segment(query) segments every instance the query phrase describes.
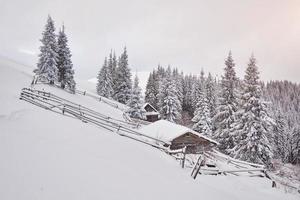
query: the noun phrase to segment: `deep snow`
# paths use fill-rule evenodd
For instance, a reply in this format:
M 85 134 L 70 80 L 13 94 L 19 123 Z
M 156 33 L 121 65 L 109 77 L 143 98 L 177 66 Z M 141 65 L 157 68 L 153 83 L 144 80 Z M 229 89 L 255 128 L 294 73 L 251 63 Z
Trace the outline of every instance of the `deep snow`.
M 126 199 L 130 200 L 137 199 L 216 199 L 230 200 L 237 199 L 260 199 L 265 200 L 299 199 L 299 196 L 284 193 L 283 191 L 271 188 L 271 181 L 265 178 L 257 178 L 226 176 L 199 176 L 194 181 L 190 176 L 190 171 L 181 169 L 179 163 L 159 150 L 153 148 L 86 123 L 45 110 L 18 99 L 22 88 L 29 86 L 32 78 L 31 73 L 32 69 L 1 59 L 0 64 L 0 161 L 0 200 L 65 199 Z M 59 89 L 46 87 L 44 88 L 58 95 L 117 118 L 122 118 L 122 112 L 108 105 L 83 96 L 69 94 Z

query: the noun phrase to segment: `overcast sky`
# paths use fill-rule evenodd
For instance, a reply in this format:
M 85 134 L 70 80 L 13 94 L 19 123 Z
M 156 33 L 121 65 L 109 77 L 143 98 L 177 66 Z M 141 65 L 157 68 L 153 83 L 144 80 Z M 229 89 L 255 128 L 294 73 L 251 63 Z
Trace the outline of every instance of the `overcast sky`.
M 40 44 L 39 40 L 45 25 L 48 13 L 53 17 L 57 30 L 63 23 L 65 24 L 77 77 L 81 78 L 90 78 L 95 76 L 103 62 L 105 56 L 113 49 L 119 54 L 124 46 L 127 46 L 129 57 L 129 64 L 133 71 L 151 71 L 159 63 L 164 66 L 171 65 L 187 73 L 199 73 L 202 68 L 207 72 L 220 75 L 223 71 L 225 58 L 231 49 L 236 65 L 236 69 L 239 76 L 243 75 L 248 59 L 252 52 L 257 57 L 262 80 L 287 79 L 300 82 L 300 0 L 196 0 L 192 1 L 186 0 L 111 0 L 107 1 L 95 0 L 76 1 L 72 0 L 0 0 L 0 55 L 5 56 L 28 65 L 35 65 Z

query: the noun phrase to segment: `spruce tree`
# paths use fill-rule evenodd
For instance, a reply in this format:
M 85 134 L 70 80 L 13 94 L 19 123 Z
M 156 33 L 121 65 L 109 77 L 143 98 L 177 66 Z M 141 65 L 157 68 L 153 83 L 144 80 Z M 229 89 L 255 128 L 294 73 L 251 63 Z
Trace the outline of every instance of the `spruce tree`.
M 269 116 L 267 109 L 266 103 L 261 99 L 261 87 L 259 81 L 259 74 L 258 70 L 255 57 L 251 55 L 244 79 L 243 89 L 241 99 L 241 107 L 238 113 L 238 117 L 234 129 L 234 133 L 236 140 L 237 144 L 232 151 L 232 154 L 235 158 L 250 162 L 271 165 L 272 151 L 271 144 L 269 140 L 271 130 L 272 120 Z
M 191 116 L 193 113 L 193 98 L 192 93 L 193 89 L 193 85 L 195 81 L 195 78 L 191 75 L 186 76 L 184 77 L 183 88 L 183 104 L 182 108 L 185 112 L 186 110 Z
M 61 30 L 60 29 L 57 42 L 58 44 L 58 59 L 57 63 L 58 71 L 58 80 L 61 84 L 61 88 L 65 88 L 66 85 L 70 91 L 75 92 L 76 82 L 75 84 L 74 78 L 74 74 L 73 65 L 71 59 L 71 53 L 67 43 L 69 42 L 65 33 L 64 25 Z
M 137 75 L 136 74 L 134 81 L 134 85 L 132 90 L 132 94 L 128 106 L 129 104 L 129 108 L 130 107 L 127 112 L 128 113 L 130 117 L 140 119 L 145 119 L 145 111 L 143 108 L 142 96 L 141 89 L 139 86 L 139 80 Z
M 219 149 L 226 153 L 235 146 L 234 138 L 231 132 L 232 126 L 234 122 L 235 114 L 238 108 L 237 91 L 236 89 L 237 85 L 237 79 L 235 71 L 235 65 L 230 51 L 229 54 L 225 62 L 224 75 L 221 80 L 221 90 L 219 98 L 219 102 L 218 106 L 216 110 L 216 114 L 213 119 L 213 123 L 216 128 L 214 133 L 214 137 L 218 140 L 220 144 Z
M 178 99 L 180 102 L 180 103 L 182 107 L 183 101 L 183 75 L 179 73 L 177 68 L 174 68 L 172 74 L 174 80 L 176 85 L 176 92 Z
M 275 121 L 275 125 L 273 127 L 273 132 L 274 152 L 274 157 L 277 158 L 281 159 L 284 163 L 286 161 L 288 149 L 289 140 L 289 131 L 288 129 L 286 120 L 283 115 L 281 111 L 277 111 L 274 117 Z
M 126 104 L 128 104 L 130 99 L 132 87 L 131 73 L 130 69 L 128 65 L 128 57 L 126 47 L 125 47 L 123 52 L 119 59 L 117 72 L 116 73 L 116 78 L 114 94 L 114 99 L 121 103 Z
M 193 110 L 196 110 L 198 101 L 200 97 L 204 91 L 204 87 L 205 83 L 204 72 L 202 68 L 200 75 L 200 77 L 196 79 L 194 83 L 193 82 L 192 93 L 192 100 Z
M 162 118 L 172 122 L 178 122 L 181 118 L 181 105 L 177 95 L 176 88 L 177 90 L 176 85 L 174 79 L 172 78 L 171 69 L 172 68 L 168 67 L 165 78 L 163 80 L 161 86 L 160 84 L 159 97 L 159 105 L 160 111 Z
M 157 109 L 158 108 L 157 104 L 158 92 L 157 84 L 155 78 L 155 71 L 151 72 L 148 78 L 147 84 L 146 85 L 145 98 L 145 102 L 148 103 L 149 103 Z
M 116 84 L 116 81 L 117 77 L 116 79 L 117 67 L 117 61 L 115 53 L 112 53 L 112 50 L 109 55 L 108 64 L 108 66 L 110 74 L 112 85 L 112 94 L 114 94 L 114 92 Z
M 196 110 L 197 106 L 198 100 L 203 92 L 203 85 L 202 85 L 200 80 L 198 79 L 200 78 L 196 78 L 193 83 L 192 88 L 192 99 L 191 97 L 192 102 L 191 103 L 193 110 Z
M 42 34 L 42 38 L 40 41 L 42 42 L 42 46 L 40 48 L 39 60 L 37 65 L 37 69 L 34 70 L 37 76 L 37 79 L 41 81 L 45 81 L 51 84 L 55 84 L 54 83 L 57 79 L 57 56 L 58 58 L 57 51 L 58 51 L 56 38 L 54 22 L 50 16 L 48 16 L 47 23 L 44 31 Z
M 217 96 L 216 91 L 217 93 L 216 83 L 211 74 L 209 72 L 207 79 L 206 78 L 205 89 L 206 95 L 209 111 L 211 120 L 215 115 L 216 113 L 217 101 Z
M 101 69 L 98 74 L 97 79 L 98 80 L 97 87 L 97 93 L 101 96 L 108 98 L 111 98 L 113 93 L 112 83 L 110 69 L 108 66 L 107 58 L 106 57 L 103 65 Z
M 192 128 L 196 131 L 210 137 L 212 136 L 212 125 L 209 108 L 207 97 L 203 90 L 198 98 L 198 103 L 197 101 L 196 109 L 194 113 L 194 118 L 193 116 L 192 121 L 194 124 Z

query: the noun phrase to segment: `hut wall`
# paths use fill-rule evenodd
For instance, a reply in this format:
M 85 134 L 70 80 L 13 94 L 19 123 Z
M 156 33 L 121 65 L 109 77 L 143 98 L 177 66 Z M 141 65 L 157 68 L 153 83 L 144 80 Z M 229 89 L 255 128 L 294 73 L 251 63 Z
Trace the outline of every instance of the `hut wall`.
M 152 122 L 154 122 L 158 120 L 158 114 L 156 115 L 148 115 L 146 116 L 147 120 L 147 121 Z
M 187 133 L 185 134 L 180 136 L 174 139 L 171 143 L 170 149 L 173 150 L 184 148 L 186 145 L 187 149 L 187 153 L 196 153 L 204 149 L 211 148 L 209 147 L 213 146 L 211 142 L 192 133 Z

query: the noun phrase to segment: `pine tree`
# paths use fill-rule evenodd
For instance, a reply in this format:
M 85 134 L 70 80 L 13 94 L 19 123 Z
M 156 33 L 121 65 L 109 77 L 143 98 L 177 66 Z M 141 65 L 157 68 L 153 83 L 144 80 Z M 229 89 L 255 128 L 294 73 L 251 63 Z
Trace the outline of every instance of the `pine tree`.
M 42 45 L 40 48 L 39 60 L 37 65 L 37 69 L 34 70 L 37 76 L 38 80 L 50 82 L 48 83 L 53 84 L 57 79 L 57 56 L 58 58 L 57 51 L 58 51 L 56 39 L 54 22 L 50 16 L 48 16 L 47 23 L 45 27 L 45 29 L 42 35 L 42 40 L 41 38 Z
M 193 89 L 193 85 L 196 79 L 196 78 L 191 75 L 189 75 L 184 77 L 183 90 L 183 104 L 182 108 L 183 110 L 188 112 L 191 116 L 193 113 L 193 98 L 192 94 Z
M 112 94 L 114 94 L 115 89 L 116 85 L 116 81 L 117 77 L 116 79 L 117 67 L 117 61 L 115 53 L 112 53 L 112 50 L 109 55 L 108 66 L 110 74 L 112 85 Z
M 64 26 L 63 26 L 61 30 L 60 29 L 57 42 L 58 44 L 58 59 L 57 63 L 58 71 L 58 80 L 61 84 L 61 88 L 65 88 L 65 86 L 67 86 L 69 90 L 75 93 L 75 90 L 76 84 L 74 80 L 74 74 L 73 65 L 71 59 L 71 53 L 67 43 L 69 42 L 65 33 Z
M 244 83 L 243 88 L 241 99 L 241 109 L 238 113 L 238 120 L 235 124 L 234 133 L 237 139 L 237 144 L 232 151 L 232 154 L 235 158 L 250 162 L 271 165 L 272 151 L 271 144 L 268 138 L 270 136 L 272 121 L 267 111 L 266 103 L 261 100 L 261 89 L 259 81 L 259 74 L 258 69 L 256 65 L 256 59 L 251 55 L 244 79 Z
M 128 57 L 126 48 L 125 46 L 124 51 L 119 59 L 117 72 L 116 74 L 116 78 L 114 94 L 114 99 L 121 103 L 125 104 L 129 104 L 128 103 L 130 99 L 132 87 L 131 73 L 130 69 L 128 65 Z
M 97 88 L 97 93 L 101 96 L 108 98 L 111 98 L 113 93 L 112 83 L 110 69 L 108 66 L 107 58 L 106 57 L 103 65 L 100 71 L 99 71 L 97 79 L 98 79 Z
M 149 103 L 157 109 L 158 107 L 158 91 L 159 93 L 158 85 L 156 81 L 156 74 L 155 69 L 154 71 L 150 73 L 146 86 L 145 97 L 145 102 Z
M 289 132 L 287 128 L 287 123 L 281 111 L 277 111 L 274 117 L 275 121 L 275 125 L 273 127 L 273 135 L 274 149 L 275 149 L 274 153 L 274 157 L 277 158 L 281 159 L 282 161 L 286 161 L 287 154 L 288 150 L 287 149 L 289 141 L 288 140 L 289 137 L 288 136 Z
M 193 83 L 192 88 L 192 96 L 191 100 L 192 100 L 191 104 L 192 106 L 192 110 L 196 110 L 197 106 L 198 100 L 200 97 L 203 91 L 203 87 L 201 86 L 203 86 L 198 78 L 196 78 Z
M 180 102 L 180 103 L 182 107 L 183 101 L 183 75 L 179 73 L 177 68 L 174 68 L 173 71 L 172 75 L 176 85 L 176 92 L 178 99 Z
M 143 103 L 142 100 L 141 88 L 139 86 L 139 80 L 137 75 L 136 74 L 134 81 L 134 86 L 132 91 L 132 95 L 130 99 L 129 104 L 128 104 L 130 108 L 128 109 L 127 113 L 128 113 L 130 117 L 140 119 L 145 119 L 145 111 L 142 106 L 143 106 L 142 103 Z
M 209 108 L 208 101 L 206 95 L 203 90 L 198 98 L 197 106 L 195 112 L 194 111 L 194 116 L 192 119 L 193 124 L 194 122 L 193 129 L 194 130 L 207 136 L 211 137 L 212 135 L 212 125 Z
M 206 80 L 205 89 L 207 100 L 210 116 L 211 119 L 214 118 L 215 114 L 216 114 L 217 100 L 216 87 L 216 83 L 211 74 L 209 73 L 207 78 Z
M 160 84 L 159 96 L 159 105 L 160 111 L 162 118 L 172 122 L 177 122 L 180 120 L 181 116 L 181 105 L 176 92 L 176 86 L 175 82 L 172 78 L 171 72 L 171 68 L 169 66 L 166 73 L 166 77 L 163 80 L 161 86 Z
M 193 84 L 192 91 L 192 100 L 193 110 L 196 110 L 197 106 L 198 100 L 204 91 L 204 87 L 205 83 L 204 72 L 202 68 L 200 75 L 200 77 L 195 80 Z
M 213 119 L 213 123 L 216 128 L 214 133 L 214 137 L 218 140 L 220 144 L 219 149 L 224 152 L 228 154 L 228 150 L 234 148 L 235 144 L 233 136 L 231 133 L 231 129 L 234 122 L 235 113 L 238 108 L 237 93 L 236 89 L 237 85 L 237 79 L 235 71 L 235 65 L 230 51 L 229 54 L 225 62 L 224 75 L 221 80 L 221 91 L 219 99 L 219 104 L 216 110 L 216 114 Z

